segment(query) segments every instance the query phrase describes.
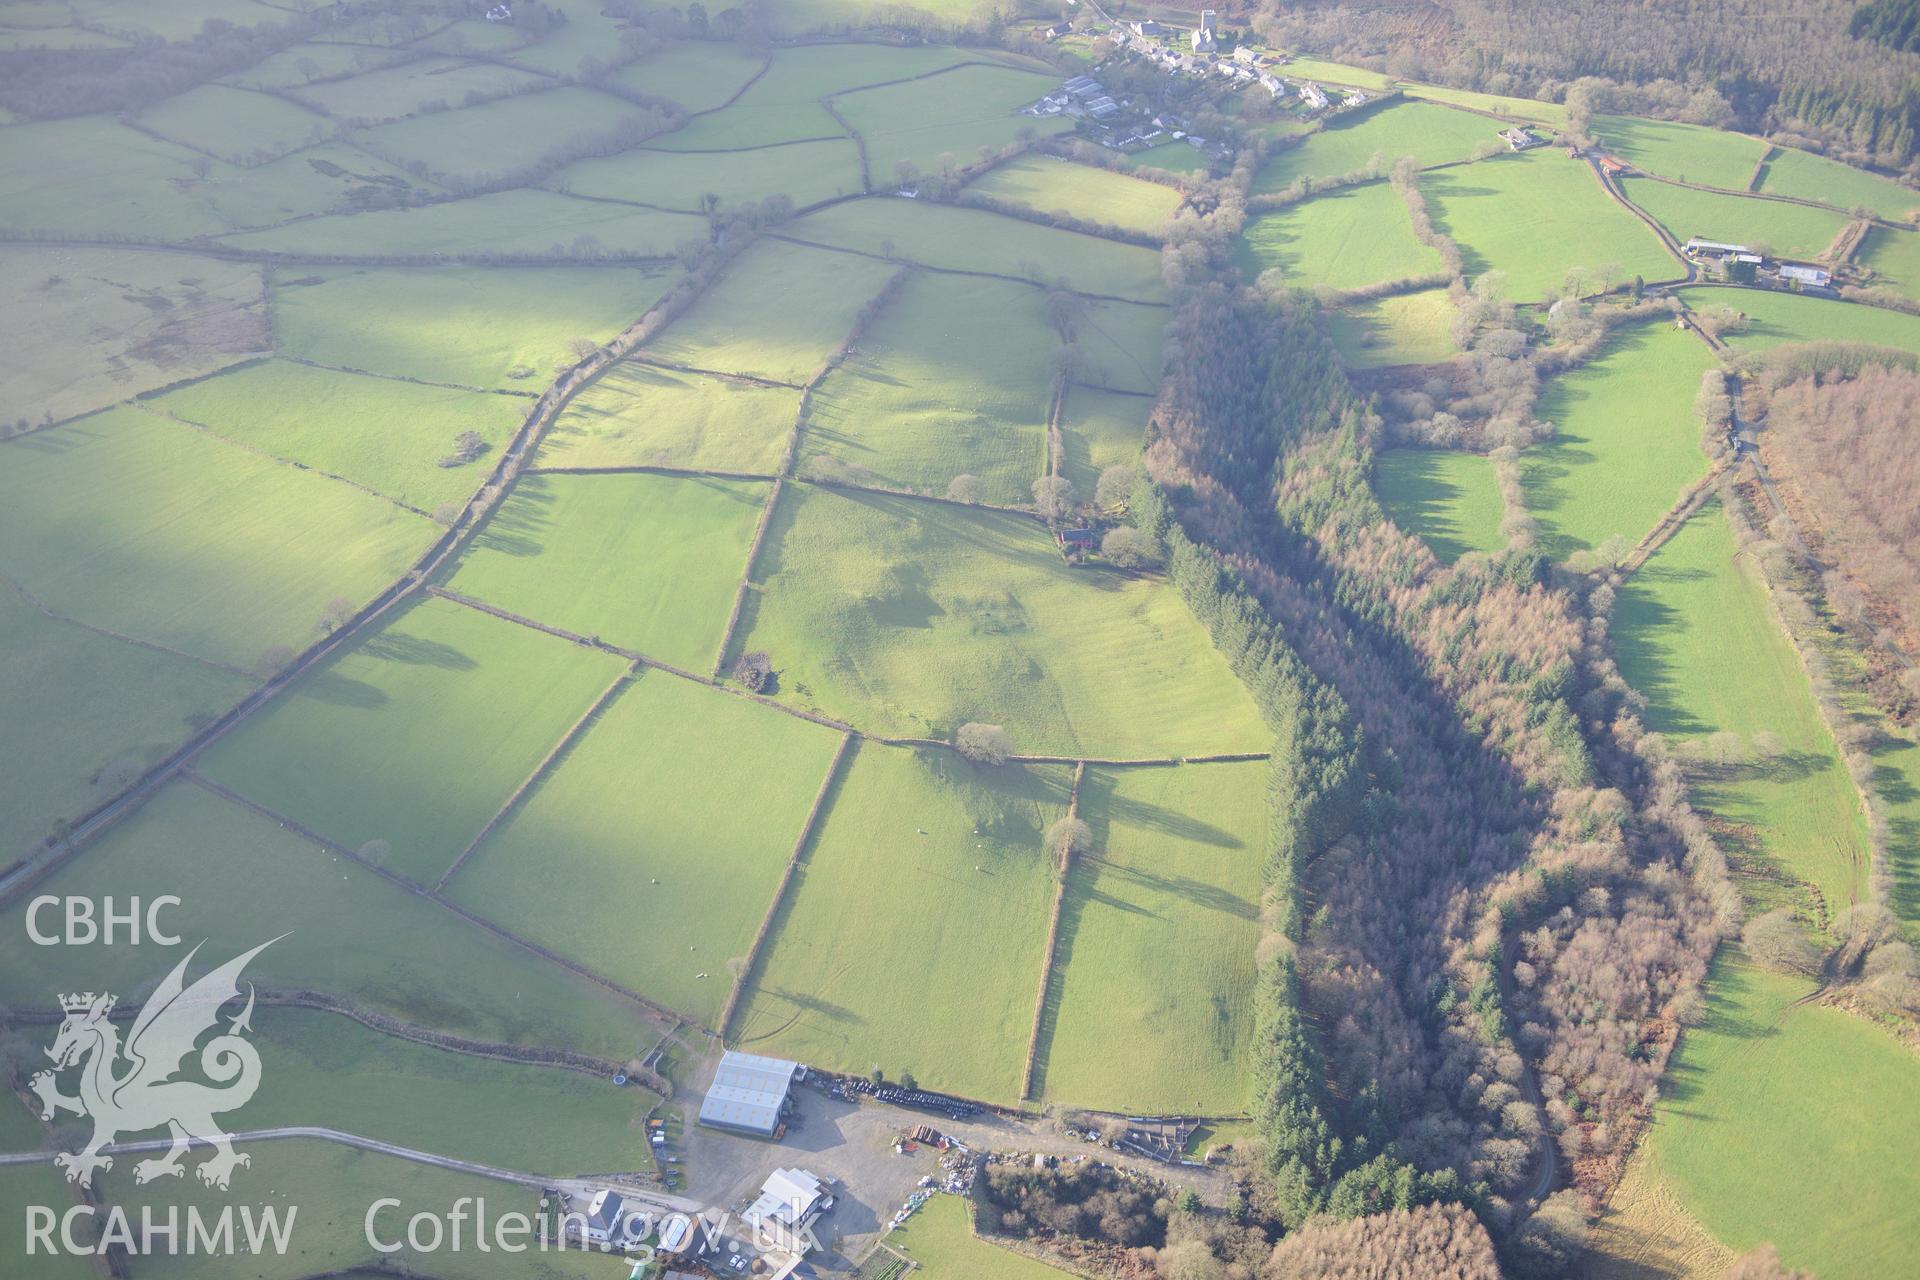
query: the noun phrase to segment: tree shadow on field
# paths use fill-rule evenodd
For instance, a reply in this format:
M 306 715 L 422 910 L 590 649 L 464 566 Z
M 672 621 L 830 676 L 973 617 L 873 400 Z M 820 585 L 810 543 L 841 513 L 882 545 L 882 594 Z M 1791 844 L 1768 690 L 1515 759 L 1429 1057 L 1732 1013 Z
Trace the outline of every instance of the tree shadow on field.
M 1113 795 L 1110 789 L 1101 798 L 1100 803 L 1110 820 L 1165 833 L 1179 839 L 1221 848 L 1243 848 L 1245 843 L 1230 832 L 1189 815 L 1164 806 Z M 1083 782 L 1083 797 L 1087 790 L 1087 784 Z
M 1183 875 L 1165 875 L 1135 866 L 1127 866 L 1101 861 L 1102 876 L 1110 875 L 1154 892 L 1180 897 L 1200 907 L 1247 920 L 1258 920 L 1259 909 L 1257 904 L 1216 885 Z
M 1618 664 L 1629 683 L 1647 698 L 1647 727 L 1664 734 L 1691 734 L 1708 732 L 1715 728 L 1687 710 L 1682 695 L 1685 691 L 1671 655 L 1690 626 L 1681 611 L 1661 600 L 1653 588 L 1654 583 L 1677 584 L 1708 578 L 1707 571 L 1657 567 L 1657 557 L 1627 582 L 1619 592 L 1612 632 Z
M 372 637 L 362 647 L 362 652 L 376 659 L 414 665 L 428 665 L 450 670 L 476 670 L 480 664 L 462 651 L 446 643 L 397 632 L 387 632 Z
M 302 688 L 300 696 L 331 705 L 361 710 L 375 710 L 385 705 L 390 699 L 384 691 L 369 683 L 339 674 L 337 670 L 325 670 L 310 678 Z
M 474 539 L 474 546 L 517 557 L 537 556 L 545 550 L 547 538 L 553 522 L 550 510 L 556 500 L 541 476 L 522 477 L 508 499 L 500 504 Z
M 865 1025 L 867 1021 L 864 1016 L 844 1006 L 829 1001 L 815 994 L 798 992 L 790 989 L 762 986 L 762 993 L 789 1003 L 798 1010 L 813 1014 L 832 1022 L 847 1025 Z

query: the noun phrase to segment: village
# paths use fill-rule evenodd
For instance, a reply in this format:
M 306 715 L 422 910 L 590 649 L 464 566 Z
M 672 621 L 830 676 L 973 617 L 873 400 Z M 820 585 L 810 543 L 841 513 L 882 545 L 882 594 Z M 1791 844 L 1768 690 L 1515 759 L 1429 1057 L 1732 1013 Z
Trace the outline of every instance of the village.
M 868 1078 L 828 1074 L 788 1060 L 727 1049 L 719 1057 L 689 1118 L 670 1106 L 646 1121 L 647 1142 L 658 1174 L 633 1172 L 559 1181 L 542 1190 L 541 1220 L 566 1246 L 620 1255 L 630 1262 L 632 1280 L 684 1280 L 741 1275 L 767 1280 L 798 1280 L 859 1270 L 894 1257 L 885 1238 L 939 1195 L 971 1197 L 977 1176 L 990 1164 L 1036 1169 L 1111 1168 L 1118 1177 L 1171 1196 L 1190 1188 L 1209 1199 L 1227 1195 L 1226 1146 L 1190 1155 L 1201 1125 L 1189 1117 L 1070 1117 L 1054 1121 L 990 1109 L 958 1097 Z

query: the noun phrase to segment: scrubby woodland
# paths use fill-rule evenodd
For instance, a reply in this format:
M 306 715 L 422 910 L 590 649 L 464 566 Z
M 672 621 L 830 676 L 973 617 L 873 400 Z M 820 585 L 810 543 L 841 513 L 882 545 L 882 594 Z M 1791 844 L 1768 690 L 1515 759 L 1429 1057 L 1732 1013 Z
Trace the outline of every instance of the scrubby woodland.
M 1828 582 L 1828 600 L 1856 617 L 1881 619 L 1909 657 L 1920 650 L 1920 464 L 1912 446 L 1920 426 L 1920 372 L 1870 363 L 1848 378 L 1799 377 L 1771 391 L 1763 450 L 1780 483 L 1802 503 L 1819 537 L 1822 557 L 1835 565 L 1842 580 Z
M 1382 67 L 1400 76 L 1434 79 L 1489 91 L 1558 99 L 1581 76 L 1639 86 L 1637 110 L 1755 131 L 1776 131 L 1804 136 L 1838 152 L 1903 169 L 1915 160 L 1920 114 L 1920 56 L 1913 53 L 1913 5 L 1881 0 L 1854 18 L 1847 7 L 1810 0 L 1700 0 L 1650 5 L 1614 0 L 1544 6 L 1524 0 L 1447 0 L 1425 6 L 1381 6 L 1341 1 L 1298 5 L 1261 0 L 1251 16 L 1254 28 L 1284 46 L 1306 46 Z

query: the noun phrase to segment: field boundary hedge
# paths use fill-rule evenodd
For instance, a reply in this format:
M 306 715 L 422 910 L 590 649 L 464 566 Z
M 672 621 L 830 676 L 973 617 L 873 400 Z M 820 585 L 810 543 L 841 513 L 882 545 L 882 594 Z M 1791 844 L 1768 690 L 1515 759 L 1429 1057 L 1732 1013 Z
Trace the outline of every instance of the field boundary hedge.
M 1058 934 L 1067 896 L 1068 883 L 1074 860 L 1069 847 L 1063 851 L 1056 881 L 1056 887 L 1023 1070 L 1021 1100 L 1025 1102 L 1034 1100 L 1034 1079 L 1043 1025 L 1056 962 Z M 1066 817 L 1077 820 L 1080 795 L 1087 765 L 1082 760 L 1076 764 Z

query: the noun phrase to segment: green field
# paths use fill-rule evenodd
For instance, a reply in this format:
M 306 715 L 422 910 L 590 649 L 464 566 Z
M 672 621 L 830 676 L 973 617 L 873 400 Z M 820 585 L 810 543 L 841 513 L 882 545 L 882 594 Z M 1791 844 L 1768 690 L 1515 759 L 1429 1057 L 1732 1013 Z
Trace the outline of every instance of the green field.
M 1868 343 L 1920 351 L 1920 316 L 1839 301 L 1772 291 L 1711 286 L 1687 288 L 1680 294 L 1693 309 L 1725 304 L 1749 317 L 1744 329 L 1724 335 L 1726 341 L 1737 349 L 1762 350 L 1779 344 L 1824 341 Z
M 1460 354 L 1451 337 L 1451 324 L 1457 312 L 1446 288 L 1435 288 L 1348 304 L 1328 317 L 1331 339 L 1347 366 L 1361 368 L 1445 362 Z
M 1060 927 L 1036 1092 L 1067 1105 L 1152 1114 L 1172 1111 L 1230 1115 L 1246 1110 L 1252 1094 L 1250 1063 L 1256 954 L 1266 831 L 1267 764 L 1250 762 L 1161 769 L 1089 770 L 1083 780 L 1078 813 L 1092 828 L 1096 852 L 1075 862 Z
M 909 1072 L 925 1086 L 1008 1103 L 1017 1098 L 1054 893 L 1054 871 L 1041 839 L 1048 825 L 1066 811 L 1072 771 L 1064 766 L 982 768 L 944 751 L 916 752 L 869 743 L 859 745 L 791 893 L 750 1001 L 735 1026 L 740 1047 L 861 1074 L 877 1066 L 896 1079 Z
M 1016 204 L 1043 214 L 1064 213 L 1081 220 L 1157 235 L 1184 199 L 1179 189 L 1038 153 L 1030 152 L 1002 163 L 968 186 L 969 191 Z
M 488 97 L 525 91 L 545 83 L 543 78 L 521 69 L 493 62 L 472 62 L 443 57 L 430 57 L 372 70 L 350 78 L 294 87 L 288 91 L 299 100 L 341 120 L 361 124 L 376 124 L 408 118 L 427 107 L 459 108 L 471 93 Z
M 540 1195 L 532 1188 L 458 1173 L 309 1138 L 249 1143 L 250 1166 L 236 1173 L 231 1192 L 209 1189 L 192 1176 L 134 1186 L 127 1163 L 103 1178 L 105 1199 L 125 1207 L 137 1231 L 143 1205 L 154 1205 L 154 1217 L 164 1224 L 169 1206 L 196 1206 L 211 1221 L 228 1205 L 286 1210 L 297 1205 L 287 1253 L 238 1251 L 224 1254 L 169 1254 L 161 1241 L 138 1263 L 138 1280 L 302 1280 L 321 1275 L 372 1274 L 375 1266 L 426 1280 L 622 1280 L 629 1264 L 618 1259 L 579 1251 L 479 1251 L 471 1219 L 465 1223 L 458 1249 L 449 1233 L 437 1251 L 415 1251 L 405 1246 L 409 1219 L 420 1212 L 432 1215 L 446 1231 L 447 1216 L 464 1200 L 466 1212 L 487 1217 L 490 1228 L 503 1214 L 537 1215 Z M 400 1244 L 399 1253 L 381 1254 L 368 1243 L 366 1218 L 377 1201 L 398 1200 L 398 1206 L 382 1206 L 372 1225 L 381 1244 Z
M 1506 513 L 1492 464 L 1486 457 L 1464 451 L 1399 448 L 1375 453 L 1374 486 L 1382 503 L 1400 528 L 1423 539 L 1443 563 L 1451 564 L 1470 551 L 1498 553 L 1508 542 L 1499 529 Z
M 1083 499 L 1092 499 L 1101 471 L 1114 464 L 1138 461 L 1153 402 L 1148 398 L 1075 385 L 1067 391 L 1061 419 L 1062 456 L 1059 469 Z
M 684 152 L 638 149 L 612 156 L 581 161 L 556 173 L 549 184 L 583 196 L 631 201 L 685 212 L 699 212 L 702 197 L 717 196 L 723 207 L 785 194 L 800 209 L 832 198 L 862 192 L 858 147 L 850 138 L 799 142 L 757 150 L 748 163 L 736 152 Z
M 623 100 L 586 88 L 569 86 L 519 95 L 472 107 L 423 115 L 368 129 L 355 135 L 355 143 L 378 156 L 436 177 L 472 182 L 498 181 L 532 166 L 580 139 L 601 136 L 645 118 L 645 110 Z
M 1758 251 L 1790 258 L 1810 259 L 1822 253 L 1848 223 L 1843 214 L 1785 202 L 1702 191 L 1647 179 L 1625 178 L 1620 181 L 1624 194 L 1662 224 L 1677 239 L 1683 242 L 1694 236 L 1746 245 Z
M 1289 58 L 1281 70 L 1289 80 L 1312 80 L 1326 84 L 1351 86 L 1382 92 L 1394 84 L 1392 78 L 1379 72 L 1309 56 L 1297 55 Z
M 1568 122 L 1565 105 L 1528 98 L 1502 96 L 1455 88 L 1406 82 L 1401 82 L 1396 85 L 1406 96 L 1543 124 L 1556 128 L 1564 128 Z M 1297 60 L 1286 69 L 1291 73 L 1300 74 Z
M 317 1126 L 505 1169 L 557 1175 L 649 1167 L 651 1161 L 641 1118 L 657 1097 L 643 1088 L 624 1089 L 607 1080 L 560 1068 L 521 1064 L 442 1050 L 376 1031 L 340 1014 L 299 1008 L 262 1008 L 253 1015 L 262 1064 L 261 1085 L 244 1112 L 249 1128 Z
M 61 419 L 99 409 L 134 395 L 218 369 L 271 344 L 258 267 L 198 257 L 125 250 L 19 246 L 0 249 L 0 308 L 13 315 L 33 314 L 33 323 L 12 325 L 0 353 L 0 374 L 11 397 L 3 414 L 10 423 L 24 420 L 29 410 Z
M 391 203 L 398 199 L 423 200 L 442 196 L 440 188 L 345 142 L 326 142 L 250 167 L 216 166 L 206 181 L 194 187 L 195 200 L 232 230 L 265 229 L 300 218 L 329 213 L 350 213 L 369 204 Z
M 766 239 L 750 247 L 731 263 L 725 275 L 646 347 L 651 358 L 701 369 L 804 385 L 847 338 L 858 315 L 896 272 L 896 265 Z
M 1210 163 L 1205 153 L 1181 140 L 1162 143 L 1128 155 L 1121 160 L 1121 167 L 1126 169 L 1157 168 L 1168 172 L 1206 176 Z
M 56 232 L 60 238 L 109 237 L 171 241 L 218 234 L 229 228 L 203 204 L 194 172 L 195 153 L 99 115 L 6 126 L 0 133 L 0 167 L 9 176 L 0 199 L 0 228 Z
M 548 963 L 262 817 L 188 783 L 175 783 L 73 861 L 36 885 L 36 892 L 58 895 L 176 895 L 182 904 L 165 915 L 166 924 L 192 943 L 207 939 L 202 958 L 216 964 L 284 933 L 248 967 L 247 976 L 263 990 L 321 990 L 419 1025 L 481 1039 L 565 1047 L 618 1059 L 629 1057 L 644 1029 L 639 1011 L 613 994 Z M 52 993 L 73 981 L 72 957 L 27 942 L 24 899 L 7 908 L 0 944 L 0 992 L 10 1006 L 52 1009 Z M 143 996 L 178 958 L 165 948 L 117 946 L 92 952 L 85 979 L 129 999 Z
M 168 139 L 239 165 L 258 163 L 317 141 L 333 133 L 333 123 L 317 114 L 271 94 L 212 84 L 194 88 L 168 99 L 139 117 L 139 125 Z
M 965 1199 L 949 1195 L 935 1195 L 918 1213 L 885 1237 L 887 1245 L 913 1259 L 928 1280 L 1056 1280 L 1067 1273 L 995 1245 L 972 1235 Z
M 677 103 L 690 113 L 716 110 L 752 80 L 766 64 L 766 58 L 731 42 L 685 41 L 661 48 L 640 61 L 622 68 L 610 78 L 610 82 L 626 89 Z
M 1885 178 L 1833 160 L 1788 148 L 1779 149 L 1768 162 L 1760 191 L 1817 201 L 1845 210 L 1865 208 L 1883 218 L 1904 223 L 1920 205 L 1920 193 Z
M 1618 115 L 1596 115 L 1593 130 L 1605 150 L 1646 173 L 1685 182 L 1733 191 L 1746 191 L 1761 158 L 1769 149 L 1767 144 L 1755 138 L 1696 125 Z
M 252 667 L 271 646 L 306 647 L 328 602 L 339 597 L 360 604 L 396 578 L 439 534 L 433 522 L 347 485 L 284 465 L 142 410 L 122 407 L 0 446 L 0 569 L 67 615 L 238 666 Z
M 1776 1244 L 1783 1262 L 1825 1276 L 1891 1280 L 1911 1272 L 1913 1223 L 1905 1208 L 1920 1194 L 1920 1176 L 1909 1157 L 1920 1139 L 1920 1064 L 1885 1030 L 1862 1018 L 1820 1004 L 1794 1005 L 1811 987 L 1806 981 L 1761 970 L 1734 952 L 1723 952 L 1710 980 L 1706 1023 L 1685 1032 L 1663 1087 L 1649 1141 L 1669 1182 L 1689 1210 L 1730 1248 L 1743 1251 L 1763 1241 Z
M 221 243 L 247 250 L 353 258 L 392 255 L 419 257 L 495 254 L 563 259 L 568 252 L 667 258 L 688 240 L 704 241 L 710 233 L 706 219 L 695 215 L 577 199 L 545 190 L 517 189 L 419 207 L 325 216 L 265 230 L 243 232 L 225 237 Z
M 364 485 L 390 498 L 430 513 L 447 501 L 463 505 L 489 476 L 499 453 L 531 408 L 524 398 L 431 386 L 274 360 L 250 365 L 197 382 L 147 401 L 151 407 L 288 461 Z M 456 437 L 470 430 L 484 439 L 489 451 L 458 467 L 439 464 L 456 451 Z
M 1237 256 L 1249 279 L 1272 267 L 1281 269 L 1289 287 L 1346 290 L 1443 272 L 1440 254 L 1416 240 L 1407 208 L 1399 193 L 1388 183 L 1373 183 L 1343 189 L 1248 220 Z
M 28 1222 L 25 1206 L 43 1206 L 61 1214 L 78 1203 L 73 1189 L 54 1166 L 49 1164 L 0 1167 L 0 1203 L 9 1206 L 9 1211 L 0 1215 L 0 1256 L 16 1259 L 27 1258 Z M 32 1264 L 34 1280 L 98 1280 L 99 1273 L 89 1259 L 57 1252 L 50 1256 L 40 1253 Z M 0 1105 L 19 1110 L 10 1100 L 0 1100 Z
M 967 60 L 967 55 L 953 48 L 926 47 L 903 49 L 864 44 L 820 44 L 778 49 L 767 72 L 751 84 L 732 105 L 692 121 L 687 128 L 662 139 L 659 145 L 675 150 L 745 149 L 808 138 L 844 136 L 845 131 L 821 103 L 823 98 L 836 92 L 927 74 Z
M 745 568 L 746 555 L 770 488 L 766 483 L 649 474 L 533 475 L 523 477 L 463 554 L 446 585 L 454 590 L 528 617 L 687 668 L 710 670 Z
M 0 865 L 48 833 L 56 820 L 73 817 L 103 801 L 161 759 L 196 727 L 240 700 L 253 687 L 249 680 L 185 659 L 101 635 L 43 616 L 12 590 L 0 584 L 0 698 L 0 744 L 10 764 L 0 775 Z
M 1708 464 L 1700 449 L 1701 424 L 1693 409 L 1703 373 L 1715 364 L 1710 350 L 1694 335 L 1654 321 L 1616 330 L 1601 356 L 1548 382 L 1534 412 L 1555 426 L 1553 439 L 1525 450 L 1521 463 L 1526 505 L 1539 522 L 1543 549 L 1557 560 L 1619 536 L 1630 546 L 1652 530 L 1686 487 L 1703 475 Z
M 298 687 L 206 754 L 200 766 L 206 774 L 271 810 L 299 821 L 351 850 L 383 840 L 391 849 L 379 859 L 389 870 L 432 884 L 624 666 L 618 658 L 430 597 L 305 677 Z
M 1742 887 L 1765 908 L 1789 904 L 1809 914 L 1838 912 L 1864 890 L 1866 850 L 1864 822 L 1855 793 L 1818 711 L 1797 657 L 1752 569 L 1735 560 L 1731 530 L 1717 504 L 1707 504 L 1621 588 L 1613 629 L 1622 673 L 1648 700 L 1645 722 L 1687 751 L 1695 806 L 1715 816 L 1719 840 L 1737 869 L 1754 868 Z M 1700 757 L 1700 745 L 1716 732 L 1731 732 L 1744 744 L 1739 758 L 1723 761 Z M 1777 882 L 1780 875 L 1814 885 L 1819 900 Z M 1777 736 L 1779 750 L 1770 752 L 1753 744 L 1761 732 Z
M 937 75 L 848 94 L 835 100 L 835 107 L 865 144 L 870 182 L 879 189 L 897 180 L 905 163 L 926 174 L 979 161 L 982 149 L 997 151 L 1023 133 L 1049 134 L 1073 128 L 1070 119 L 1021 116 L 1015 110 L 1057 88 L 1060 77 L 995 65 L 960 66 Z
M 804 241 L 919 262 L 933 267 L 999 274 L 1050 282 L 1063 280 L 1079 291 L 1158 303 L 1165 296 L 1158 251 L 1007 218 L 983 211 L 897 198 L 871 198 L 837 205 L 787 224 L 782 233 Z
M 1076 382 L 1105 388 L 1147 394 L 1156 393 L 1160 386 L 1165 329 L 1171 317 L 1166 308 L 1112 301 L 1089 302 L 1074 322 L 1074 339 L 1081 352 L 1081 363 L 1074 375 Z
M 615 364 L 570 402 L 544 438 L 537 460 L 545 467 L 598 468 L 645 466 L 705 469 L 772 475 L 779 469 L 799 407 L 800 391 L 727 378 L 690 374 L 630 360 Z
M 274 332 L 280 354 L 367 372 L 479 387 L 542 391 L 557 369 L 575 361 L 568 344 L 576 338 L 600 344 L 642 316 L 673 281 L 666 269 L 601 267 L 467 267 L 277 269 L 273 299 Z
M 551 25 L 534 42 L 508 55 L 515 64 L 565 79 L 590 80 L 609 61 L 619 59 L 623 33 L 630 26 L 625 18 L 588 4 L 568 13 L 565 21 Z
M 1608 197 L 1587 165 L 1549 148 L 1432 174 L 1422 181 L 1438 229 L 1451 235 L 1462 248 L 1469 276 L 1496 269 L 1508 274 L 1508 295 L 1517 301 L 1539 301 L 1558 291 L 1569 268 L 1618 265 L 1623 281 L 1639 275 L 1650 281 L 1679 277 L 1683 270 L 1648 227 Z
M 1920 301 L 1920 232 L 1895 230 L 1877 227 L 1870 231 L 1856 259 L 1874 270 L 1874 284 L 1889 284 L 1904 292 L 1909 297 Z
M 1064 564 L 1043 526 L 1021 517 L 900 498 L 798 487 L 781 500 L 761 555 L 735 652 L 766 650 L 781 675 L 781 697 L 882 734 L 945 737 L 966 721 L 1003 724 L 1022 751 L 1118 757 L 1203 754 L 1266 749 L 1270 738 L 1249 697 L 1170 586 L 1159 580 Z
M 662 672 L 646 672 L 622 691 L 517 813 L 482 846 L 449 885 L 456 901 L 653 1000 L 712 1026 L 735 981 L 730 963 L 746 956 L 837 745 L 832 730 Z
M 368 71 L 390 63 L 403 56 L 399 51 L 385 50 L 359 45 L 314 42 L 293 45 L 226 77 L 225 83 L 256 89 L 297 89 L 313 80 Z
M 1500 124 L 1477 115 L 1427 103 L 1407 101 L 1335 118 L 1324 128 L 1296 145 L 1275 152 L 1259 170 L 1252 190 L 1255 194 L 1280 191 L 1299 177 L 1326 178 L 1342 176 L 1367 166 L 1376 154 L 1384 157 L 1383 174 L 1402 156 L 1413 155 L 1422 167 L 1469 159 L 1477 147 L 1488 142 L 1505 149 L 1497 137 Z
M 1031 286 L 998 280 L 918 272 L 907 281 L 866 328 L 855 352 L 821 383 L 811 400 L 801 439 L 801 474 L 848 479 L 878 487 L 944 493 L 956 474 L 979 476 L 988 501 L 1010 506 L 1031 500 L 1031 484 L 1044 471 L 1049 404 L 1048 363 L 1060 340 L 1045 318 L 1043 295 Z

